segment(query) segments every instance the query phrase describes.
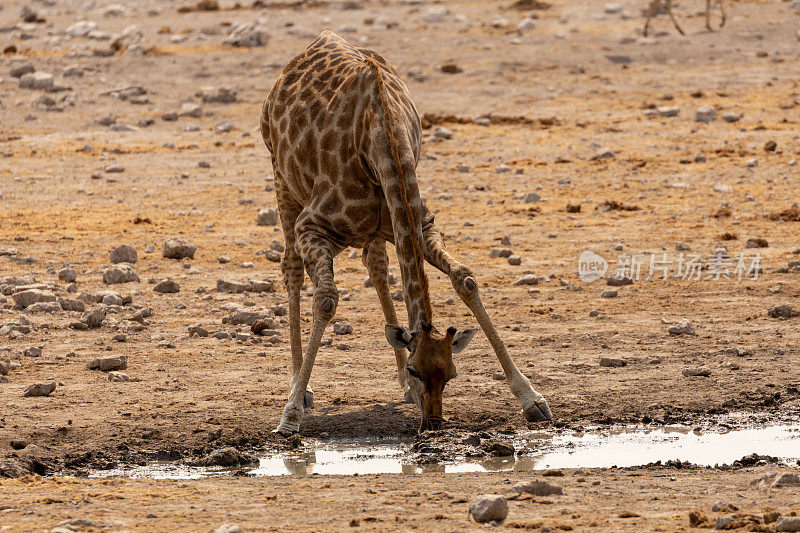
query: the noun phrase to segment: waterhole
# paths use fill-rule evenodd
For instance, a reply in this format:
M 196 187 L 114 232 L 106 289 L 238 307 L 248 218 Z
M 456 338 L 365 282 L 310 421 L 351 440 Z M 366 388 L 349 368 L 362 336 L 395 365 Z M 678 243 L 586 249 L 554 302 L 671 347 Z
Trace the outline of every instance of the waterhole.
M 622 427 L 567 433 L 531 432 L 518 435 L 514 440 L 518 455 L 503 457 L 464 457 L 438 462 L 436 455 L 426 456 L 425 464 L 419 464 L 419 456 L 411 451 L 411 442 L 397 440 L 317 443 L 292 452 L 276 453 L 261 457 L 257 466 L 232 470 L 218 467 L 191 467 L 175 463 L 155 462 L 144 466 L 124 467 L 94 473 L 100 477 L 117 476 L 185 479 L 245 473 L 258 476 L 303 475 L 313 474 L 326 475 L 378 474 L 391 473 L 414 474 L 432 472 L 447 473 L 501 471 L 529 471 L 563 468 L 598 468 L 639 466 L 659 461 L 679 460 L 702 466 L 726 465 L 753 453 L 775 457 L 786 463 L 797 463 L 800 458 L 800 424 L 722 431 L 701 431 L 681 426 L 669 426 L 656 428 Z

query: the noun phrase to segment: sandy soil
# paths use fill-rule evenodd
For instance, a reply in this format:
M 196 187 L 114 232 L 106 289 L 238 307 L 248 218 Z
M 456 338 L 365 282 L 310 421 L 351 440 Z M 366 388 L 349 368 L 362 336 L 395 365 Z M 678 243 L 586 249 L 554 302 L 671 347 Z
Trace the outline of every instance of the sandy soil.
M 27 315 L 33 330 L 18 338 L 0 337 L 0 359 L 20 363 L 0 386 L 0 451 L 4 473 L 85 474 L 88 469 L 160 457 L 198 455 L 219 447 L 268 448 L 285 399 L 289 369 L 288 328 L 278 317 L 280 343 L 189 338 L 187 327 L 199 323 L 211 332 L 236 329 L 222 323 L 230 303 L 264 310 L 285 302 L 278 265 L 258 253 L 283 236 L 277 227 L 256 227 L 257 210 L 275 205 L 268 155 L 257 132 L 259 106 L 281 67 L 325 26 L 386 55 L 405 77 L 422 115 L 453 132 L 452 139 L 427 138 L 419 168 L 423 192 L 452 251 L 477 271 L 482 295 L 520 368 L 549 400 L 557 426 L 635 422 L 690 422 L 704 416 L 741 410 L 796 417 L 800 403 L 799 318 L 771 319 L 767 308 L 798 304 L 798 271 L 775 272 L 800 258 L 799 222 L 770 219 L 798 201 L 798 114 L 796 13 L 789 2 L 736 1 L 724 32 L 707 33 L 697 12 L 702 2 L 684 2 L 678 12 L 690 36 L 680 38 L 663 16 L 655 21 L 656 37 L 640 40 L 640 3 L 623 2 L 628 17 L 604 13 L 602 5 L 566 0 L 547 10 L 507 10 L 508 2 L 442 2 L 451 11 L 440 24 L 421 20 L 430 6 L 367 2 L 361 11 L 329 6 L 264 11 L 272 37 L 266 47 L 234 48 L 221 44 L 229 25 L 254 19 L 260 10 L 238 9 L 180 14 L 172 4 L 123 1 L 124 15 L 112 17 L 74 2 L 36 8 L 48 22 L 0 34 L 20 52 L 0 57 L 0 248 L 16 248 L 19 255 L 0 257 L 0 277 L 29 275 L 51 283 L 64 263 L 78 270 L 78 293 L 111 289 L 133 297 L 123 316 L 139 305 L 153 310 L 146 327 L 117 343 L 114 313 L 101 329 L 77 331 L 68 327 L 81 313 L 24 313 L 0 302 L 0 327 Z M 171 522 L 198 531 L 227 520 L 255 527 L 329 529 L 359 518 L 363 528 L 469 528 L 463 501 L 525 476 L 502 473 L 477 476 L 419 476 L 411 490 L 403 477 L 175 482 L 17 479 L 2 482 L 0 523 L 26 530 L 78 514 L 123 520 L 130 529 L 159 529 Z M 337 284 L 348 293 L 337 310 L 355 329 L 322 349 L 312 379 L 317 402 L 300 429 L 305 436 L 333 438 L 414 434 L 418 420 L 414 408 L 401 402 L 375 291 L 364 286 L 365 268 L 346 252 L 337 261 Z M 747 512 L 798 509 L 798 500 L 746 488 L 752 471 L 642 470 L 592 473 L 604 486 L 594 495 L 570 481 L 563 506 L 513 502 L 510 521 L 637 529 L 688 527 L 688 511 L 734 495 Z M 459 375 L 446 389 L 445 411 L 453 426 L 524 429 L 525 423 L 485 339 L 479 336 L 457 359 Z M 677 260 L 676 242 L 707 260 L 727 232 L 729 254 L 760 254 L 763 271 L 759 279 L 646 280 L 651 252 Z M 605 282 L 584 283 L 577 275 L 577 257 L 586 248 L 603 255 L 615 270 L 619 254 L 640 254 L 646 261 L 639 281 L 604 299 Z M 135 23 L 144 34 L 145 55 L 95 55 L 110 42 L 78 38 L 45 39 L 85 17 L 112 35 Z M 36 106 L 44 92 L 20 88 L 8 71 L 18 55 L 54 75 L 68 100 L 61 113 Z M 101 280 L 111 249 L 123 243 L 137 248 L 139 282 L 107 287 Z M 442 324 L 474 325 L 445 278 L 430 269 L 433 301 Z M 131 382 L 115 383 L 85 365 L 96 356 L 126 354 Z M 274 279 L 276 293 L 226 294 L 214 290 L 218 279 Z M 198 246 L 193 261 L 162 259 L 161 246 L 171 236 L 181 236 Z M 236 89 L 236 103 L 201 103 L 194 93 L 206 85 Z M 523 263 L 515 267 L 488 253 L 506 235 Z M 50 378 L 60 385 L 50 397 L 22 397 L 25 386 Z M 188 99 L 202 104 L 202 117 L 161 120 Z M 109 113 L 122 125 L 154 118 L 154 124 L 122 132 L 95 122 Z M 319 516 L 295 513 L 327 487 L 331 492 Z M 137 84 L 147 91 L 139 105 L 106 93 Z M 0 28 L 18 23 L 21 2 L 4 2 Z M 174 279 L 182 287 L 177 294 L 154 294 L 150 280 Z M 715 106 L 718 119 L 706 125 L 693 120 L 700 106 Z M 671 336 L 666 329 L 686 318 L 697 335 Z M 513 285 L 526 272 L 549 278 L 534 287 Z M 678 117 L 647 116 L 658 106 L 679 106 Z M 516 24 L 530 13 L 538 17 L 536 29 L 517 32 Z M 708 367 L 709 377 L 685 377 L 685 368 Z M 26 438 L 30 446 L 18 453 L 8 446 L 13 438 Z M 601 357 L 624 359 L 625 367 L 600 367 Z M 364 494 L 376 484 L 391 492 L 384 498 Z M 766 239 L 767 248 L 745 248 L 749 238 Z M 473 116 L 493 114 L 490 126 L 475 125 Z M 727 111 L 744 115 L 736 124 L 719 119 Z M 74 64 L 83 69 L 83 77 L 61 77 Z M 438 70 L 450 62 L 464 70 L 456 75 Z M 602 209 L 606 200 L 639 210 Z M 40 357 L 22 355 L 31 345 L 44 347 Z M 231 132 L 213 131 L 221 120 L 233 123 Z M 453 496 L 437 503 L 430 498 L 441 490 Z M 525 204 L 524 195 L 536 192 L 543 200 Z M 643 517 L 617 519 L 627 508 Z M 595 158 L 606 147 L 615 157 Z

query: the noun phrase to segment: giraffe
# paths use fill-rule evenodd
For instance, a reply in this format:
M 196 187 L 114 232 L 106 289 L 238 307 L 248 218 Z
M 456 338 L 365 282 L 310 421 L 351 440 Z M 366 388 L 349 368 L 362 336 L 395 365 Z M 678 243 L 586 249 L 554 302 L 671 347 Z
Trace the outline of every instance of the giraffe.
M 325 30 L 284 68 L 264 102 L 260 123 L 263 140 L 271 155 L 279 215 L 286 243 L 281 266 L 288 295 L 292 368 L 289 397 L 275 432 L 286 436 L 298 432 L 305 409 L 313 406 L 313 394 L 308 385 L 323 333 L 335 314 L 339 298 L 332 265 L 334 257 L 348 247 L 363 248 L 362 259 L 377 292 L 386 323 L 384 334 L 395 352 L 399 384 L 406 400 L 417 404 L 421 414 L 420 431 L 442 427 L 442 394 L 445 384 L 457 374 L 452 356 L 463 350 L 478 330 L 448 328 L 443 336 L 432 325 L 433 315 L 424 265 L 426 261 L 449 277 L 456 292 L 469 308 L 491 344 L 528 421 L 552 420 L 548 404 L 515 365 L 480 299 L 474 273 L 448 253 L 432 214 L 421 200 L 416 173 L 421 138 L 421 124 L 410 94 L 392 66 L 377 52 L 354 47 L 335 33 Z M 409 327 L 400 327 L 389 292 L 387 242 L 394 244 L 399 262 Z M 304 354 L 301 343 L 300 318 L 300 293 L 305 270 L 313 283 L 312 328 Z
M 650 1 L 647 12 L 646 21 L 643 32 L 644 37 L 648 35 L 649 27 L 651 18 L 657 11 L 662 1 L 664 2 L 664 8 L 672 20 L 677 30 L 682 35 L 686 35 L 678 23 L 673 13 L 672 8 L 673 0 L 651 0 Z M 706 27 L 709 31 L 713 31 L 710 22 L 710 16 L 711 0 L 706 0 L 706 7 L 705 11 L 706 21 Z M 724 0 L 717 0 L 721 13 L 721 18 L 720 29 L 726 24 L 726 15 L 724 7 Z

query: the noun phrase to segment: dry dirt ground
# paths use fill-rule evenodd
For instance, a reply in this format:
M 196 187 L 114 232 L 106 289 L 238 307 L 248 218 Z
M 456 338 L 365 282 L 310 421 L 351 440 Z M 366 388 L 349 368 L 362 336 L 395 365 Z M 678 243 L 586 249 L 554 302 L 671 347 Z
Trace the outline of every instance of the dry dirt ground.
M 559 0 L 550 9 L 508 10 L 509 1 L 444 2 L 427 5 L 366 1 L 360 9 L 342 9 L 340 3 L 236 9 L 225 0 L 220 11 L 178 13 L 181 3 L 122 1 L 121 13 L 106 17 L 107 4 L 59 1 L 30 4 L 46 22 L 18 25 L 23 4 L 14 0 L 1 4 L 0 39 L 9 50 L 0 59 L 0 248 L 17 254 L 0 256 L 0 278 L 31 275 L 39 282 L 58 282 L 58 296 L 70 296 L 54 273 L 68 263 L 78 271 L 77 294 L 111 289 L 132 297 L 132 304 L 111 309 L 102 328 L 86 331 L 70 329 L 80 312 L 33 313 L 16 310 L 10 294 L 0 306 L 0 327 L 28 317 L 30 333 L 0 337 L 0 360 L 16 363 L 0 387 L 0 464 L 5 474 L 78 474 L 123 462 L 201 454 L 219 447 L 268 448 L 285 399 L 289 372 L 288 327 L 278 316 L 278 342 L 189 337 L 187 327 L 199 323 L 211 332 L 249 329 L 221 323 L 235 303 L 261 311 L 285 303 L 278 263 L 266 261 L 263 251 L 283 236 L 277 227 L 256 227 L 257 210 L 275 206 L 268 155 L 257 131 L 260 105 L 282 66 L 325 27 L 382 53 L 398 67 L 429 127 L 419 168 L 422 190 L 453 253 L 477 271 L 482 295 L 521 370 L 548 399 L 558 426 L 640 422 L 666 423 L 743 410 L 796 418 L 800 407 L 800 318 L 771 318 L 766 310 L 779 305 L 798 306 L 798 268 L 783 268 L 800 259 L 798 156 L 798 2 L 734 1 L 724 30 L 706 33 L 699 0 L 685 0 L 677 11 L 689 36 L 677 35 L 666 17 L 656 19 L 654 36 L 640 38 L 642 2 L 622 1 L 623 13 L 606 13 L 602 3 Z M 154 481 L 19 478 L 0 482 L 0 523 L 15 531 L 52 527 L 63 518 L 96 518 L 122 529 L 201 531 L 231 520 L 249 529 L 340 529 L 355 517 L 365 529 L 469 529 L 465 501 L 531 475 L 496 473 L 446 476 Z M 800 511 L 796 491 L 751 489 L 748 482 L 765 469 L 723 470 L 661 468 L 590 472 L 599 487 L 564 477 L 565 494 L 551 503 L 512 501 L 508 525 L 640 530 L 689 528 L 688 512 L 725 498 L 751 513 Z M 312 379 L 317 404 L 303 422 L 302 435 L 325 438 L 412 435 L 418 422 L 414 408 L 401 402 L 375 291 L 364 286 L 365 268 L 346 251 L 336 261 L 337 283 L 346 294 L 337 311 L 355 330 L 322 348 Z M 459 377 L 446 388 L 445 412 L 453 426 L 522 429 L 526 427 L 485 338 L 480 336 L 457 359 Z M 634 254 L 645 263 L 639 280 L 604 299 L 605 281 L 581 282 L 576 261 L 584 249 L 602 254 L 615 271 L 620 254 Z M 65 36 L 64 29 L 85 18 L 112 37 L 133 23 L 143 32 L 142 54 L 107 54 L 111 41 Z M 675 278 L 679 255 L 699 255 L 706 264 L 720 241 L 734 258 L 729 280 Z M 428 268 L 438 322 L 463 326 L 475 324 L 445 278 Z M 111 249 L 123 243 L 137 248 L 139 281 L 108 287 L 101 280 Z M 231 26 L 260 17 L 272 36 L 266 46 L 239 49 L 221 44 Z M 69 90 L 51 93 L 21 88 L 9 72 L 21 56 Z M 85 363 L 102 355 L 127 355 L 129 382 L 113 383 Z M 216 291 L 216 280 L 274 280 L 276 293 L 229 294 Z M 162 244 L 176 235 L 198 246 L 194 260 L 163 259 Z M 112 340 L 138 306 L 153 310 L 142 331 L 128 331 L 125 342 Z M 761 257 L 761 276 L 738 279 L 733 270 L 739 253 Z M 195 95 L 203 85 L 236 90 L 235 103 L 204 103 Z M 669 279 L 647 280 L 650 254 L 672 261 Z M 25 386 L 51 378 L 59 385 L 50 397 L 22 397 Z M 201 105 L 201 116 L 162 120 L 188 100 Z M 523 258 L 519 267 L 489 253 L 501 245 Z M 158 294 L 149 281 L 178 281 L 180 293 Z M 666 329 L 686 318 L 697 335 L 670 335 Z M 715 122 L 695 122 L 695 111 L 704 105 L 716 108 Z M 111 91 L 137 85 L 147 93 L 122 100 Z M 525 273 L 544 277 L 535 287 L 513 285 Z M 626 367 L 599 366 L 601 357 L 623 359 Z M 711 376 L 685 377 L 683 370 L 706 367 Z M 517 23 L 532 14 L 536 28 L 517 31 Z M 424 21 L 438 8 L 448 9 L 441 22 Z M 17 453 L 8 443 L 24 437 L 30 445 Z M 659 116 L 661 106 L 678 106 L 678 116 Z M 747 248 L 748 239 L 765 239 L 767 247 Z M 727 112 L 743 115 L 735 124 L 720 119 Z M 450 129 L 450 139 L 434 136 L 436 126 Z M 40 357 L 22 355 L 27 348 L 42 346 Z M 477 125 L 472 118 L 490 115 L 491 125 Z M 458 65 L 461 73 L 442 72 L 441 65 Z M 229 131 L 214 130 L 223 120 L 233 124 Z M 116 120 L 112 126 L 97 123 L 108 114 Z M 62 76 L 72 66 L 83 76 Z

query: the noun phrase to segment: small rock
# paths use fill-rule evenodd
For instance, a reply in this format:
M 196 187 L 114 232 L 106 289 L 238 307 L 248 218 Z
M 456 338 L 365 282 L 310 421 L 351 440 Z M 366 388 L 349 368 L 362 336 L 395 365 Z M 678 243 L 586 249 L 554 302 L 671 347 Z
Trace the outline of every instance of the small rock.
M 122 370 L 127 369 L 127 359 L 125 355 L 118 355 L 114 356 L 105 356 L 92 359 L 87 365 L 88 368 L 92 370 L 96 369 L 101 371 Z
M 117 371 L 110 371 L 108 374 L 108 381 L 113 382 L 127 382 L 132 379 L 125 373 Z
M 171 279 L 165 279 L 158 283 L 153 287 L 154 292 L 161 293 L 176 293 L 180 291 L 180 287 L 179 284 Z
M 334 333 L 340 335 L 345 335 L 353 333 L 353 328 L 351 324 L 345 320 L 341 320 L 334 323 L 333 328 Z
M 668 329 L 668 333 L 672 335 L 696 335 L 695 330 L 692 324 L 688 320 L 684 319 L 677 324 L 671 325 Z
M 77 273 L 74 268 L 69 267 L 65 267 L 58 271 L 58 279 L 65 282 L 70 283 L 75 282 L 77 278 Z
M 105 319 L 106 313 L 104 309 L 93 309 L 95 310 L 88 311 L 83 314 L 80 321 L 90 328 L 97 328 L 101 326 L 104 319 Z
M 84 302 L 78 299 L 59 298 L 58 302 L 62 310 L 66 311 L 83 312 L 85 311 L 85 306 Z
M 196 246 L 180 238 L 172 237 L 165 241 L 163 249 L 163 257 L 178 260 L 186 258 L 194 258 L 196 250 Z
M 618 290 L 614 289 L 608 289 L 601 292 L 601 297 L 604 298 L 616 298 L 618 295 Z
M 451 139 L 453 136 L 453 131 L 447 128 L 440 126 L 436 126 L 433 131 L 433 135 L 435 138 L 446 139 Z
M 258 458 L 252 455 L 241 452 L 233 447 L 227 447 L 213 451 L 200 459 L 190 462 L 194 466 L 219 466 L 228 467 L 245 466 L 258 463 Z
M 520 256 L 516 255 L 512 255 L 507 258 L 509 265 L 516 266 L 517 266 L 521 265 L 522 259 Z
M 28 386 L 24 389 L 23 396 L 25 397 L 48 396 L 56 389 L 57 385 L 55 381 L 49 381 L 45 382 L 38 382 Z
M 203 338 L 209 336 L 208 330 L 204 328 L 201 324 L 196 324 L 188 327 L 188 331 L 189 335 L 193 337 L 195 336 Z
M 721 115 L 722 120 L 728 123 L 734 123 L 738 121 L 742 118 L 742 115 L 738 113 L 730 112 L 726 112 Z
M 729 525 L 733 522 L 733 517 L 724 516 L 726 517 L 720 517 L 716 518 L 715 523 L 715 529 L 720 530 L 727 529 Z
M 52 91 L 54 87 L 54 77 L 52 74 L 44 72 L 33 72 L 22 75 L 19 79 L 19 88 L 23 88 L 39 90 Z
M 673 117 L 678 116 L 680 112 L 680 108 L 677 106 L 663 106 L 657 108 L 658 114 L 663 117 Z
M 770 152 L 774 152 L 777 148 L 777 143 L 773 140 L 771 140 L 766 142 L 764 146 L 764 150 Z
M 534 192 L 532 192 L 525 195 L 524 200 L 525 203 L 535 203 L 541 201 L 541 196 Z
M 262 209 L 258 212 L 257 219 L 257 226 L 274 226 L 278 224 L 278 210 L 271 208 Z
M 114 249 L 109 256 L 110 261 L 114 264 L 123 263 L 135 264 L 138 260 L 138 255 L 135 249 L 129 245 L 121 245 Z
M 220 103 L 227 104 L 236 102 L 237 97 L 237 93 L 235 90 L 227 88 L 220 88 L 216 89 L 212 87 L 203 87 L 195 94 L 205 103 Z
M 617 287 L 629 285 L 633 285 L 633 279 L 629 277 L 621 275 L 615 275 L 617 276 L 610 277 L 606 279 L 607 286 Z
M 514 282 L 514 286 L 523 286 L 538 285 L 539 281 L 538 277 L 533 274 L 528 274 L 521 277 Z
M 699 153 L 695 155 L 694 160 L 695 163 L 703 163 L 707 161 L 707 157 L 702 153 Z
M 776 532 L 800 532 L 800 517 L 782 516 L 777 519 L 776 526 Z
M 767 310 L 767 315 L 772 318 L 788 319 L 800 316 L 800 311 L 795 310 L 791 305 L 784 304 L 772 307 Z
M 711 106 L 703 106 L 698 109 L 695 114 L 695 121 L 697 122 L 708 123 L 714 121 L 716 117 L 716 110 Z
M 56 302 L 56 296 L 50 291 L 38 289 L 29 289 L 12 294 L 12 298 L 16 304 L 22 307 L 28 307 L 39 302 Z
M 515 485 L 514 490 L 520 493 L 529 493 L 538 496 L 559 495 L 563 495 L 563 487 L 540 480 L 531 481 Z
M 23 449 L 28 446 L 28 443 L 26 439 L 22 438 L 15 438 L 10 441 L 10 445 L 12 449 L 16 450 L 20 450 Z
M 602 148 L 591 158 L 594 160 L 615 158 L 615 154 L 610 149 L 606 148 Z
M 706 367 L 699 367 L 697 368 L 687 368 L 682 371 L 682 375 L 686 377 L 707 377 L 711 375 L 710 369 Z
M 242 529 L 238 525 L 234 524 L 222 524 L 212 533 L 242 533 Z
M 469 513 L 476 522 L 481 523 L 485 523 L 494 521 L 499 522 L 504 521 L 508 514 L 508 506 L 506 498 L 499 495 L 485 494 L 476 497 L 469 505 Z
M 133 282 L 138 282 L 139 278 L 135 270 L 132 265 L 125 263 L 121 263 L 103 270 L 103 282 L 109 285 L 119 284 Z
M 23 354 L 24 356 L 29 357 L 38 357 L 42 355 L 42 347 L 29 347 L 25 349 L 24 348 Z
M 267 28 L 255 21 L 251 22 L 245 23 L 235 27 L 223 41 L 223 44 L 238 47 L 250 47 L 265 46 L 270 38 Z
M 26 74 L 35 72 L 35 69 L 32 63 L 26 60 L 21 62 L 13 64 L 9 72 L 10 75 L 15 78 L 19 78 Z
M 600 360 L 600 367 L 622 367 L 627 366 L 627 362 L 623 359 L 607 357 L 602 357 Z
M 513 251 L 508 248 L 492 247 L 490 251 L 490 257 L 498 258 L 507 258 L 513 255 Z

